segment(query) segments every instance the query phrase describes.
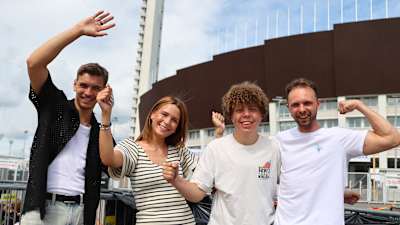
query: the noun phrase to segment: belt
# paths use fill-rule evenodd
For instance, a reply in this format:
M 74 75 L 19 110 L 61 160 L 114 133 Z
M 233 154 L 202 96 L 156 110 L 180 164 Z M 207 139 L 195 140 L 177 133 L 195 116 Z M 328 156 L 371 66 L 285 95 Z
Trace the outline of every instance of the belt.
M 66 204 L 79 204 L 83 202 L 83 200 L 82 195 L 71 196 L 67 196 L 58 194 L 50 193 L 46 193 L 46 199 L 54 201 L 58 201 L 62 202 Z

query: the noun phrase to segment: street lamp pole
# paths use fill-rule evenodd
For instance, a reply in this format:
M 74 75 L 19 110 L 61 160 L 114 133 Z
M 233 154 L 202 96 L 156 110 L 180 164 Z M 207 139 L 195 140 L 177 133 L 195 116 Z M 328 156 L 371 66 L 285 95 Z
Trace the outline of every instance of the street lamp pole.
M 26 150 L 25 152 L 27 138 L 28 130 L 24 130 L 24 139 L 22 153 L 22 155 L 23 159 L 25 156 L 25 154 Z
M 14 142 L 11 138 L 9 141 L 9 156 L 11 156 L 12 149 L 12 145 Z

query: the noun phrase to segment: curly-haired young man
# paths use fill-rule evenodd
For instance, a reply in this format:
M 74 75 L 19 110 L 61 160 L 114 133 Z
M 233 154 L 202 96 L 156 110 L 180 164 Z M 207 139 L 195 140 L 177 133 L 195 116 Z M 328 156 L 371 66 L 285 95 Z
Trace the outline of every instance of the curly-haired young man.
M 183 178 L 177 175 L 177 165 L 173 163 L 167 163 L 164 167 L 164 177 L 182 193 L 187 200 L 194 202 L 198 202 L 215 188 L 215 192 L 209 224 L 213 225 L 220 224 L 236 225 L 249 224 L 272 224 L 274 216 L 273 198 L 276 192 L 277 179 L 280 166 L 279 146 L 276 141 L 258 134 L 258 128 L 265 114 L 268 103 L 267 97 L 260 87 L 253 83 L 244 82 L 232 86 L 223 97 L 222 102 L 225 117 L 230 118 L 234 126 L 234 132 L 211 142 L 202 154 L 198 165 L 191 180 L 187 181 Z

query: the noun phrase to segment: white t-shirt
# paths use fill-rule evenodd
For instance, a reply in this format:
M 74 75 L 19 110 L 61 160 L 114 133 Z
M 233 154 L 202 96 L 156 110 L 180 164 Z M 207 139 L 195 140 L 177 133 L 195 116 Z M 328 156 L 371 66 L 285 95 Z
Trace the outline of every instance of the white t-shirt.
M 277 136 L 281 146 L 281 157 L 282 163 L 279 188 L 278 193 L 278 203 L 275 222 L 275 225 L 344 225 L 344 191 L 348 160 L 353 157 L 363 155 L 363 147 L 367 131 L 358 131 L 340 128 L 321 128 L 316 131 L 308 133 L 301 133 L 297 127 L 286 131 L 281 132 Z
M 209 193 L 215 186 L 216 190 L 213 200 L 209 225 L 269 225 L 273 222 L 274 214 L 273 199 L 276 194 L 277 179 L 280 165 L 279 146 L 278 142 L 274 139 L 260 136 L 255 144 L 251 145 L 243 145 L 237 142 L 232 134 L 211 141 L 202 154 L 198 165 L 192 177 L 191 182 L 197 183 L 202 190 Z
M 85 171 L 87 150 L 89 141 L 90 129 L 92 128 L 80 124 L 80 125 L 77 131 L 62 150 L 56 157 L 49 166 L 48 169 L 47 192 L 71 196 L 82 194 L 85 190 Z

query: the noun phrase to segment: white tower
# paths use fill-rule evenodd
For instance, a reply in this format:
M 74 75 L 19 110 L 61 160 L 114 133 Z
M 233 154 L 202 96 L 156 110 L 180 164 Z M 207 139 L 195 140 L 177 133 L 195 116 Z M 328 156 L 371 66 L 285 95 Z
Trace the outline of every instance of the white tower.
M 163 18 L 164 0 L 143 0 L 143 5 L 141 6 L 140 17 L 140 25 L 136 65 L 135 70 L 135 79 L 133 103 L 132 116 L 132 132 L 136 138 L 140 132 L 139 114 L 138 109 L 139 111 L 140 96 L 151 89 L 153 83 L 158 80 L 159 56 L 161 41 L 162 22 Z

